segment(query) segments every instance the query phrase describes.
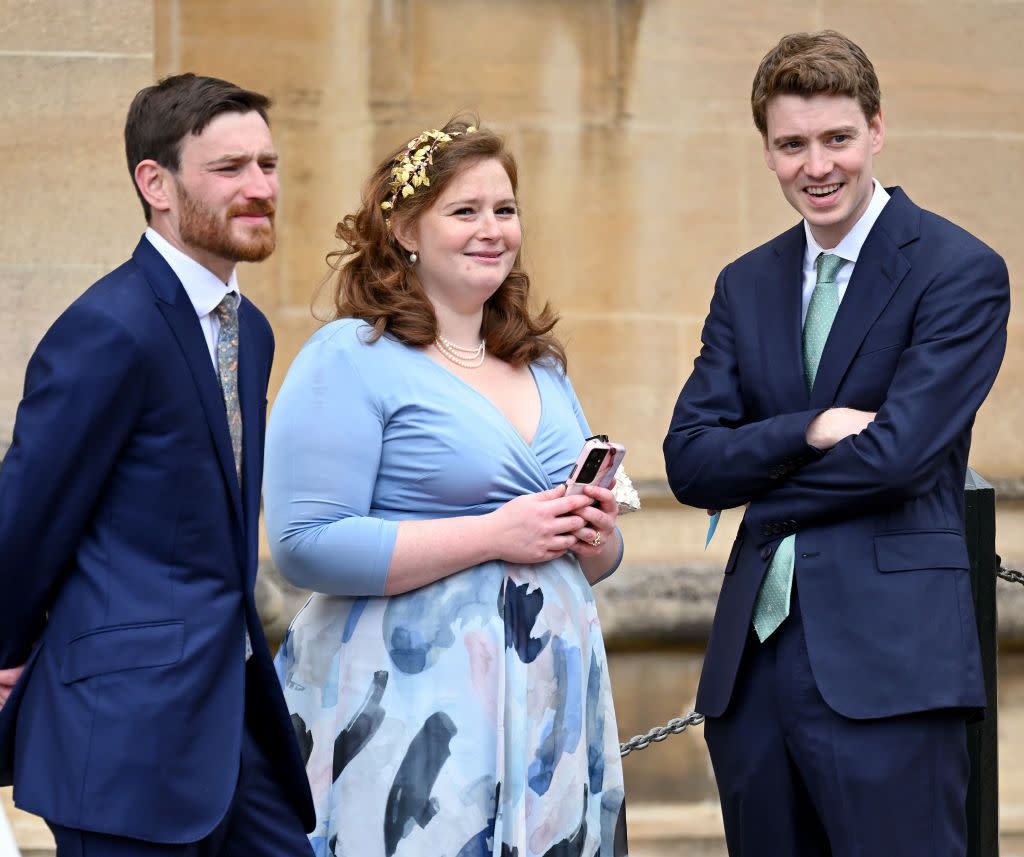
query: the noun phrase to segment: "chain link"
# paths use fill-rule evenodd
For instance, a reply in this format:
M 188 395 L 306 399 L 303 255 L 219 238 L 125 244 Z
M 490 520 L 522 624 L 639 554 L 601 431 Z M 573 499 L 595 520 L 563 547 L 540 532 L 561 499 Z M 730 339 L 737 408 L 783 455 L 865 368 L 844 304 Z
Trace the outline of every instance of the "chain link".
M 997 572 L 998 576 L 1008 581 L 1024 585 L 1024 573 L 1019 571 L 1000 566 Z
M 704 715 L 691 710 L 690 713 L 681 718 L 674 718 L 670 720 L 663 726 L 653 728 L 644 735 L 637 735 L 620 745 L 620 756 L 625 757 L 635 750 L 642 750 L 654 743 L 663 741 L 671 735 L 681 733 L 691 726 L 699 725 L 704 722 Z
M 661 742 L 671 735 L 682 733 L 691 726 L 696 726 L 704 723 L 705 715 L 692 711 L 684 717 L 671 719 L 664 726 L 654 727 L 644 735 L 637 735 L 620 745 L 620 756 L 624 757 L 635 751 L 644 750 L 652 744 Z M 999 577 L 1012 582 L 1024 585 L 1024 573 L 1001 566 L 996 570 Z

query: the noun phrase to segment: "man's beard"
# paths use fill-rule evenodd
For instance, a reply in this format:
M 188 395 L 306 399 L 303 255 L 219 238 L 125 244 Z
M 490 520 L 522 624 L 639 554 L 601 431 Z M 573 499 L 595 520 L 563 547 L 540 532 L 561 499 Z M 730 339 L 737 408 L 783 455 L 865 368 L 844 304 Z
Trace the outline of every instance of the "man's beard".
M 188 245 L 233 262 L 259 262 L 269 257 L 275 248 L 276 240 L 274 225 L 275 204 L 269 200 L 254 200 L 247 204 L 229 208 L 223 220 L 211 209 L 191 195 L 179 183 L 177 190 L 180 212 L 179 228 L 181 241 Z M 231 232 L 230 224 L 233 218 L 240 215 L 265 215 L 269 218 L 267 224 L 252 228 L 248 237 L 237 237 Z

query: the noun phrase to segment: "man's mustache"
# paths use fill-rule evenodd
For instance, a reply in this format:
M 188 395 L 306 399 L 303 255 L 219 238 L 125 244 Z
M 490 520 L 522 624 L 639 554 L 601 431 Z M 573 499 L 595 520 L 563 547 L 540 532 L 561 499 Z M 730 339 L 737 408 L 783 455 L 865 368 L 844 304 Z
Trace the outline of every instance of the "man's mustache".
M 245 216 L 260 216 L 265 215 L 273 219 L 276 211 L 276 207 L 272 201 L 255 201 L 246 205 L 233 207 L 228 212 L 228 217 Z

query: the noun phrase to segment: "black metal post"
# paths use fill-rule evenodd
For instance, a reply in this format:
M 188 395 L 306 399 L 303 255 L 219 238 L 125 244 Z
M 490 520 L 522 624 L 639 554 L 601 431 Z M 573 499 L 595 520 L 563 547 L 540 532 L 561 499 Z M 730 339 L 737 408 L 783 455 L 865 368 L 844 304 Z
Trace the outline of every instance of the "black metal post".
M 982 665 L 987 697 L 987 708 L 984 720 L 967 725 L 967 742 L 971 766 L 971 775 L 967 795 L 968 857 L 999 857 L 998 806 L 997 683 L 997 617 L 995 592 L 998 562 L 995 550 L 995 492 L 991 485 L 972 470 L 968 470 L 965 487 L 966 539 L 970 558 L 972 587 L 981 648 Z

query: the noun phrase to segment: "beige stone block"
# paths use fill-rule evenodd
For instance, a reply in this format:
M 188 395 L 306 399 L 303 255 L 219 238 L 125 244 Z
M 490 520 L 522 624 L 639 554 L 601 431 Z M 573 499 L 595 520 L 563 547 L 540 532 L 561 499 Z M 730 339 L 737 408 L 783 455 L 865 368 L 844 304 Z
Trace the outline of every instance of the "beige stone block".
M 327 115 L 334 124 L 349 126 L 362 124 L 368 116 L 369 0 L 300 0 L 288 4 L 265 0 L 223 0 L 214 4 L 199 0 L 158 0 L 157 15 L 172 32 L 157 41 L 157 66 L 168 72 L 190 71 L 217 76 L 270 95 L 275 101 L 271 120 L 298 119 L 315 121 Z
M 742 509 L 724 511 L 712 541 L 704 550 L 709 523 L 706 511 L 678 504 L 670 494 L 644 494 L 643 486 L 639 486 L 642 508 L 639 512 L 623 516 L 618 520 L 626 548 L 624 559 L 629 566 L 687 566 L 713 569 L 717 571 L 724 569 L 732 543 L 740 526 L 743 513 Z
M 1003 558 L 1005 565 L 1024 572 L 1024 500 L 1019 498 L 1014 500 L 1001 497 L 997 492 L 996 499 L 997 514 L 996 523 L 996 551 Z M 1020 616 L 1023 624 L 1024 616 Z
M 441 4 L 430 0 L 410 0 L 401 3 L 377 4 L 373 31 L 383 37 L 373 45 L 372 102 L 377 119 L 390 120 L 417 117 L 423 125 L 434 126 L 458 110 L 475 109 L 489 122 L 581 119 L 606 123 L 616 114 L 617 41 L 614 0 L 599 0 L 583 3 L 572 0 L 524 0 L 511 4 L 493 0 L 450 0 Z
M 670 718 L 682 716 L 692 710 L 703 655 L 700 651 L 673 650 L 660 652 L 612 652 L 609 657 L 609 669 L 620 742 L 634 735 L 647 733 L 652 727 L 665 724 Z M 701 727 L 695 727 L 641 752 L 635 752 L 622 760 L 628 803 L 713 800 L 717 795 Z
M 602 128 L 522 129 L 509 135 L 510 146 L 520 161 L 520 199 L 524 229 L 524 256 L 538 299 L 549 299 L 563 312 L 612 316 L 653 315 L 659 318 L 704 319 L 717 275 L 722 266 L 734 256 L 741 240 L 735 217 L 739 152 L 733 140 L 722 140 L 715 135 L 628 128 L 611 133 Z M 714 151 L 716 155 L 696 167 L 684 154 L 691 151 Z
M 1000 653 L 998 681 L 999 706 L 998 743 L 999 761 L 999 793 L 1001 807 L 1012 811 L 1008 814 L 1001 811 L 1001 830 L 1008 832 L 1012 831 L 1021 837 L 1017 842 L 1024 846 L 1024 774 L 1021 770 L 1020 760 L 1024 758 L 1024 655 L 1018 653 Z M 1000 853 L 1012 855 L 1021 851 L 1004 851 Z
M 34 128 L 34 123 L 57 119 L 61 124 L 58 128 L 45 127 L 40 129 L 60 140 L 59 130 L 101 119 L 108 124 L 112 137 L 120 138 L 130 102 L 139 89 L 152 82 L 152 60 L 148 57 L 100 57 L 0 55 L 0 116 L 4 117 L 4 141 L 28 142 L 26 132 Z
M 59 266 L 41 264 L 32 266 L 0 265 L 0 317 L 8 322 L 0 326 L 0 450 L 10 441 L 17 406 L 22 396 L 25 370 L 29 358 L 45 332 L 63 310 L 105 272 L 103 268 L 84 265 Z
M 374 166 L 372 153 L 373 128 L 368 124 L 346 130 L 325 121 L 317 124 L 289 124 L 275 131 L 277 143 L 281 151 L 281 198 L 278 221 L 280 235 L 278 257 L 282 266 L 281 297 L 282 304 L 291 309 L 308 309 L 313 298 L 330 272 L 325 255 L 343 246 L 335 236 L 336 225 L 344 216 L 357 210 L 364 181 Z
M 70 4 L 61 0 L 0 0 L 0 50 L 90 52 L 124 54 L 151 54 L 153 47 L 153 27 L 152 0 L 87 0 Z
M 1024 445 L 1021 428 L 1024 423 L 1024 405 L 1020 393 L 1024 386 L 1024 320 L 1011 320 L 1008 331 L 1007 351 L 1000 373 L 992 390 L 979 413 L 973 432 L 970 462 L 972 467 L 988 479 L 1024 479 Z M 1019 554 L 1024 558 L 1024 548 Z
M 684 129 L 689 132 L 710 128 L 747 130 L 755 134 L 749 106 L 751 83 L 761 58 L 785 32 L 818 28 L 820 4 L 803 0 L 784 0 L 780 3 L 760 5 L 738 0 L 699 0 L 683 4 L 669 0 L 655 2 L 622 4 L 620 20 L 623 26 L 623 97 L 625 113 L 634 121 Z M 704 163 L 715 158 L 715 148 L 696 150 L 696 156 Z
M 900 184 L 918 205 L 935 212 L 965 228 L 1003 255 L 1009 268 L 1014 310 L 1024 299 L 1024 244 L 1020 239 L 1020 201 L 1024 194 L 1024 139 L 996 139 L 984 135 L 956 137 L 938 134 L 905 133 L 891 116 L 886 146 L 876 162 L 876 174 L 885 185 Z
M 39 121 L 30 132 L 23 124 L 13 135 L 0 137 L 0 185 L 12 190 L 16 203 L 0 207 L 0 264 L 34 264 L 41 260 L 113 267 L 128 257 L 146 227 L 145 221 L 124 162 L 123 150 L 107 119 L 83 119 L 79 122 Z
M 8 203 L 0 211 L 0 264 L 33 264 L 44 258 L 66 263 L 113 265 L 125 259 L 146 226 L 124 160 L 122 129 L 128 105 L 137 89 L 149 81 L 149 60 L 104 60 L 0 56 L 0 116 L 4 116 L 4 133 L 0 137 L 0 183 L 8 192 Z
M 856 40 L 872 60 L 880 79 L 884 115 L 897 126 L 923 131 L 972 131 L 984 134 L 1024 131 L 1024 117 L 1016 106 L 1024 102 L 1024 54 L 1019 50 L 1024 36 L 1024 16 L 1019 3 L 984 0 L 949 0 L 923 5 L 917 0 L 861 0 L 853 4 L 839 0 L 822 0 L 823 20 Z
M 681 382 L 675 367 L 680 340 L 680 326 L 672 322 L 653 319 L 636 320 L 632 319 L 577 318 L 567 314 L 560 330 L 569 355 L 569 373 L 592 431 L 606 434 L 627 446 L 626 470 L 635 481 L 663 477 L 664 470 L 661 445 Z

